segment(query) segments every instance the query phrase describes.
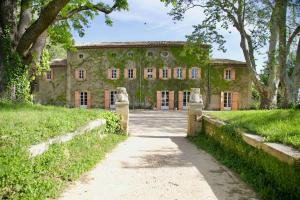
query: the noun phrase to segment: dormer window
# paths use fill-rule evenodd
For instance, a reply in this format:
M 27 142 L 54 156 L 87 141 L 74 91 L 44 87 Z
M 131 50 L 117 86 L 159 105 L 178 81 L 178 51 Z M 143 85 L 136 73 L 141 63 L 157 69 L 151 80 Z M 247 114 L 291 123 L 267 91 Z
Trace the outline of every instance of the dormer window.
M 133 57 L 133 52 L 129 52 L 128 51 L 127 56 L 132 57 Z
M 162 51 L 160 55 L 163 57 L 168 57 L 169 56 L 169 52 L 167 51 Z
M 148 57 L 153 57 L 154 55 L 155 54 L 151 51 L 147 52 L 147 54 Z
M 116 57 L 118 55 L 115 53 L 111 53 L 112 58 L 113 57 Z

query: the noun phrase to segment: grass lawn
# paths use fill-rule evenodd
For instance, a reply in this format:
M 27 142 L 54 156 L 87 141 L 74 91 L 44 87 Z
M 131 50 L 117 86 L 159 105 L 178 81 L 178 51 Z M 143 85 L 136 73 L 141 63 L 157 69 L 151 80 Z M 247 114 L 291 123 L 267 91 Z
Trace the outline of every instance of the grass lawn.
M 207 112 L 207 114 L 211 116 L 222 120 L 228 122 L 233 125 L 241 128 L 245 130 L 265 137 L 267 141 L 273 142 L 277 142 L 289 145 L 294 147 L 300 150 L 300 110 L 288 110 L 256 110 L 250 111 L 214 112 Z
M 75 130 L 79 127 L 94 119 L 102 118 L 103 111 L 97 110 L 71 109 L 60 107 L 32 105 L 21 105 L 19 104 L 15 105 L 8 103 L 0 103 L 0 146 L 31 145 L 45 140 L 51 137 Z
M 9 103 L 0 103 L 0 199 L 18 199 L 23 200 L 56 198 L 64 188 L 67 183 L 80 177 L 82 173 L 87 171 L 94 167 L 100 160 L 120 142 L 126 139 L 126 136 L 122 135 L 120 131 L 119 118 L 113 113 L 100 110 L 71 109 L 59 107 L 34 105 L 16 105 Z M 51 137 L 73 131 L 85 124 L 89 121 L 98 118 L 105 118 L 107 121 L 106 126 L 90 131 L 86 134 L 77 136 L 72 140 L 63 144 L 56 144 L 52 145 L 47 152 L 32 159 L 29 158 L 28 147 L 33 144 L 43 141 Z

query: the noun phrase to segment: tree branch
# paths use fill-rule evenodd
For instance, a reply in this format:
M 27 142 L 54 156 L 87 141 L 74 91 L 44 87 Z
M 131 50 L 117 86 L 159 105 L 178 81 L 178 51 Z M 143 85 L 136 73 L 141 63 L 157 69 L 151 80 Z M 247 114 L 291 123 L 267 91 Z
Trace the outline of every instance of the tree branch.
M 300 25 L 297 26 L 297 27 L 290 36 L 287 43 L 287 49 L 289 50 L 292 43 L 295 38 L 300 32 Z
M 56 19 L 57 20 L 65 20 L 72 17 L 73 16 L 78 13 L 84 11 L 88 10 L 92 10 L 102 12 L 106 14 L 109 14 L 117 8 L 118 6 L 117 2 L 115 2 L 115 3 L 112 7 L 108 7 L 104 5 L 99 3 L 100 4 L 90 5 L 84 5 L 69 11 L 66 15 L 62 16 L 63 15 L 58 15 Z
M 20 17 L 18 25 L 18 32 L 16 37 L 17 43 L 19 40 L 26 30 L 27 26 L 28 28 L 30 24 L 32 19 L 32 0 L 22 0 L 21 2 L 21 6 Z
M 25 32 L 22 36 L 17 46 L 17 51 L 21 56 L 25 56 L 26 52 L 37 39 L 53 22 L 61 10 L 70 0 L 52 0 L 41 12 L 41 13 L 39 17 Z

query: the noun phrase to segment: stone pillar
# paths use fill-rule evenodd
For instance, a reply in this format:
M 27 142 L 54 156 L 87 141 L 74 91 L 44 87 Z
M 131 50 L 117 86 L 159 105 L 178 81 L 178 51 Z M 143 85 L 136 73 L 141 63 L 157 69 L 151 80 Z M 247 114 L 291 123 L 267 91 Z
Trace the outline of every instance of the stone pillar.
M 122 87 L 118 87 L 117 89 L 116 102 L 115 104 L 116 108 L 116 113 L 120 116 L 121 122 L 121 129 L 128 135 L 129 114 L 129 104 L 128 95 L 126 91 L 126 88 Z
M 202 125 L 202 116 L 203 102 L 202 97 L 200 93 L 200 88 L 192 88 L 191 91 L 190 100 L 188 104 L 188 126 L 187 135 L 190 136 L 194 136 L 197 132 L 201 131 Z
M 298 89 L 297 100 L 297 108 L 300 108 L 300 88 Z

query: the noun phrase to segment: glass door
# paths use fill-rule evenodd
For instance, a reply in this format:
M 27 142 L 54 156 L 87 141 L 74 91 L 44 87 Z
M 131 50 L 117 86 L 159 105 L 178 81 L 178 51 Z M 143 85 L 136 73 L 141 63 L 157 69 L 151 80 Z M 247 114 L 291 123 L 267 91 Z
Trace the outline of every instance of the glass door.
M 186 110 L 188 105 L 187 105 L 189 101 L 190 96 L 190 92 L 188 91 L 184 91 L 183 94 L 183 109 Z
M 111 91 L 110 94 L 110 107 L 111 109 L 115 109 L 115 103 L 117 91 Z
M 80 92 L 80 108 L 87 108 L 87 92 Z
M 161 109 L 164 110 L 169 110 L 169 92 L 167 91 L 162 91 L 162 99 L 161 97 L 162 100 L 161 105 Z

